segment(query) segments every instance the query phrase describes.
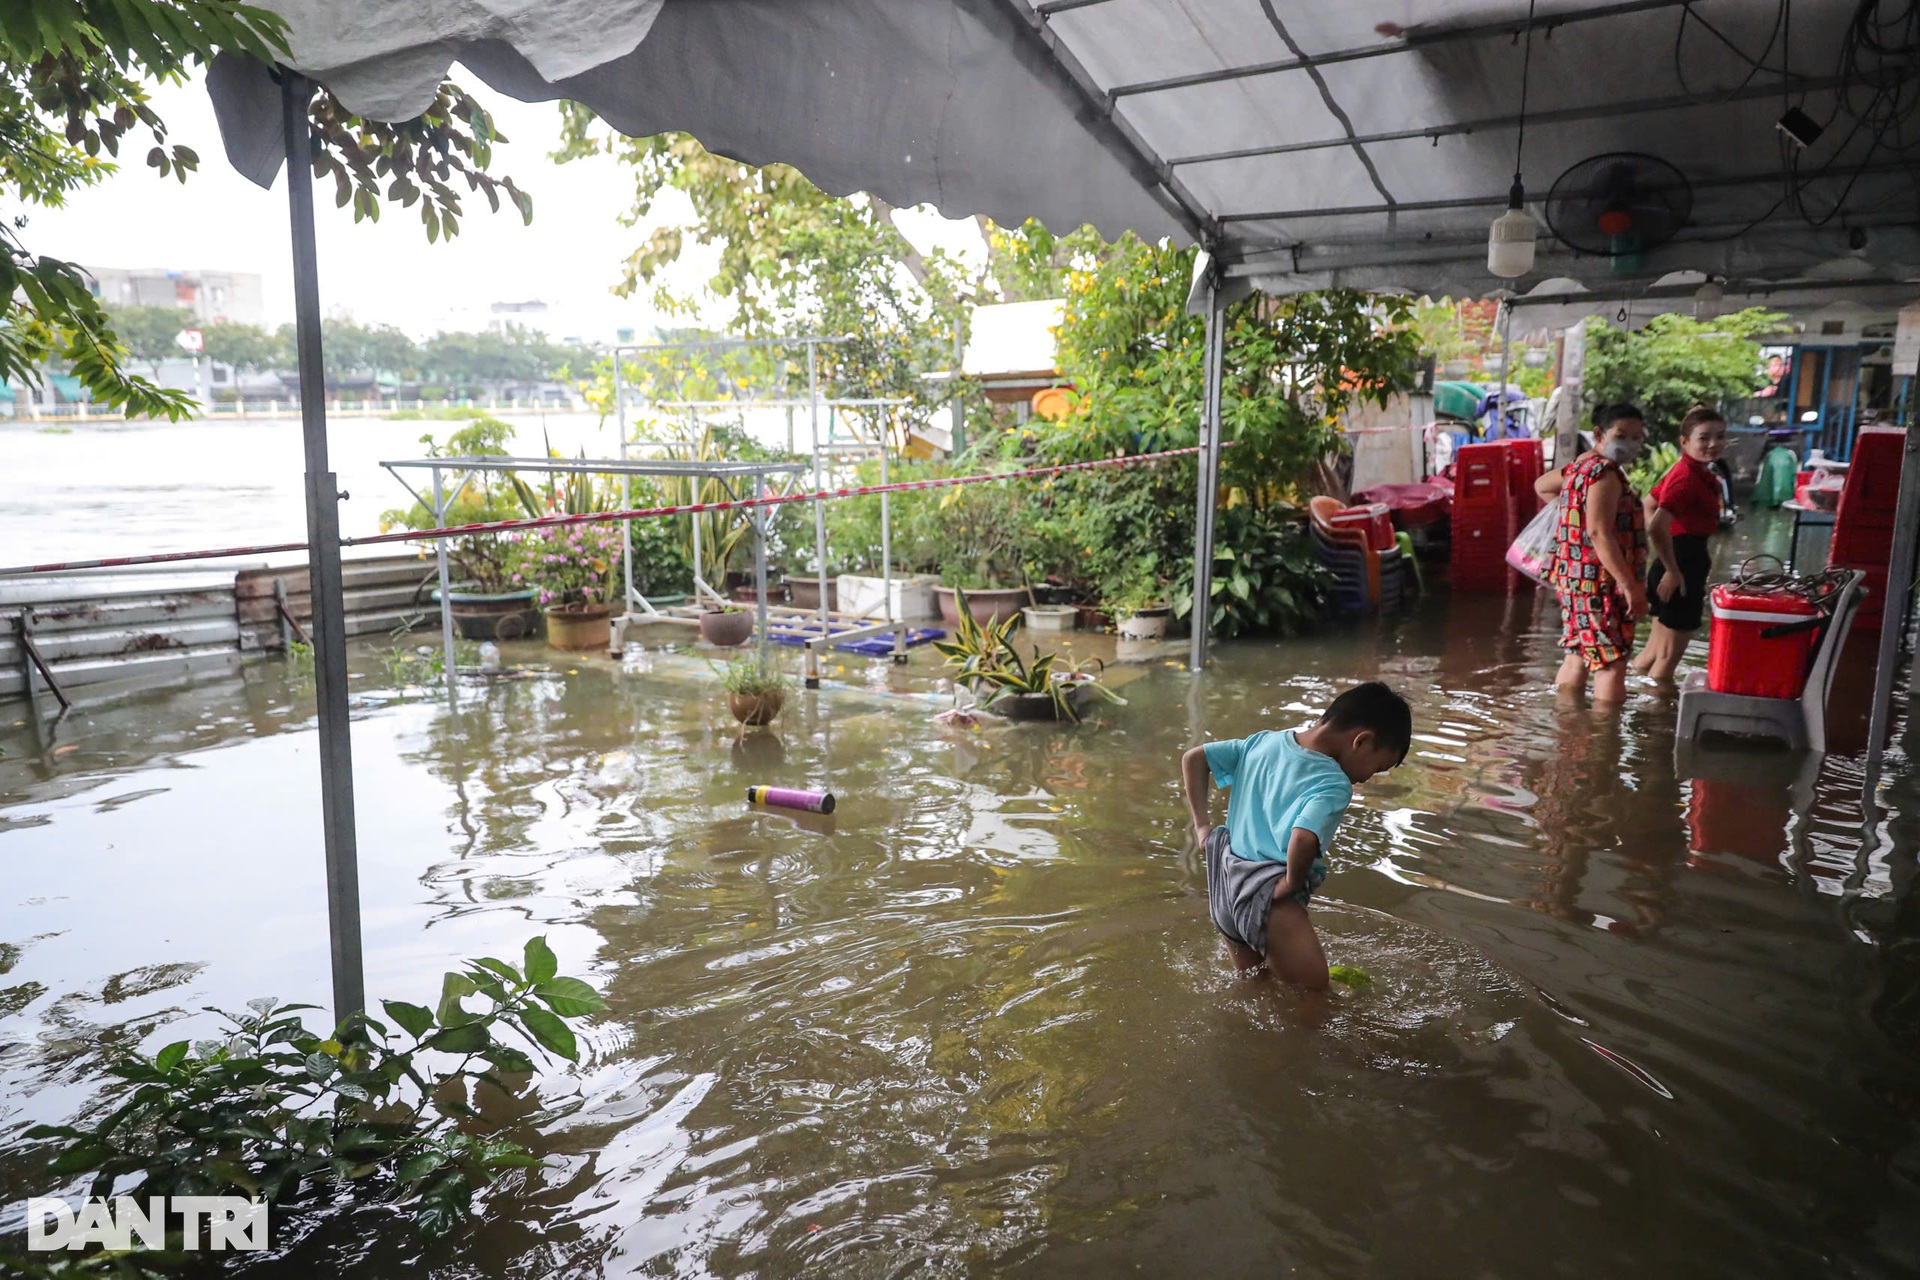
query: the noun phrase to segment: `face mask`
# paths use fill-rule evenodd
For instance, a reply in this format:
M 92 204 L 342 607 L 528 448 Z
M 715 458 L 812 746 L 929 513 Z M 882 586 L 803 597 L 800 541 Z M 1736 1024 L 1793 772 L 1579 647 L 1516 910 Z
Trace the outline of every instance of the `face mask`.
M 1601 453 L 1611 461 L 1623 467 L 1630 465 L 1641 455 L 1643 448 L 1642 442 L 1622 438 L 1609 441 L 1601 446 Z

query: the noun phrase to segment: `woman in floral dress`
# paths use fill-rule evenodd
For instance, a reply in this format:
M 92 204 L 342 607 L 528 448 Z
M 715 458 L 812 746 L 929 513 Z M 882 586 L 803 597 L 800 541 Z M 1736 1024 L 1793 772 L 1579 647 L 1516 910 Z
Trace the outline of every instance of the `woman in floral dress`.
M 1563 695 L 1584 692 L 1591 673 L 1595 704 L 1618 704 L 1625 698 L 1625 674 L 1637 621 L 1647 613 L 1648 603 L 1642 579 L 1647 545 L 1643 509 L 1623 471 L 1644 449 L 1645 425 L 1638 409 L 1625 404 L 1606 406 L 1595 413 L 1596 447 L 1536 482 L 1536 490 L 1545 501 L 1565 493 L 1548 581 L 1556 590 L 1563 616 L 1562 647 L 1567 653 L 1555 681 Z

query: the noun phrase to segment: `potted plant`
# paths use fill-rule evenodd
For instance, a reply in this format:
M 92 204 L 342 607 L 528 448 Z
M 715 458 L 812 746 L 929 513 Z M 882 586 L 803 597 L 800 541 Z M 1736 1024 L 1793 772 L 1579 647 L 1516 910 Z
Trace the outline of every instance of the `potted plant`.
M 1017 620 L 1012 616 L 984 625 L 976 621 L 978 614 L 969 608 L 965 589 L 960 589 L 954 636 L 934 644 L 947 659 L 946 665 L 955 669 L 954 682 L 974 692 L 982 706 L 1013 719 L 1079 720 L 1082 708 L 1101 697 L 1119 703 L 1120 699 L 1100 684 L 1096 676 L 1071 661 L 1063 662 L 1057 652 L 1040 653 L 1036 645 L 1031 661 L 1022 659 L 1010 638 Z
M 701 637 L 709 643 L 722 647 L 733 647 L 742 644 L 751 636 L 754 626 L 754 614 L 729 605 L 711 605 L 703 610 L 697 619 Z
M 969 601 L 974 621 L 984 626 L 1019 616 L 1020 608 L 1033 602 L 1025 584 L 1027 578 L 1024 545 L 1031 535 L 1026 501 L 1015 485 L 984 484 L 955 489 L 942 499 L 942 585 L 934 589 L 948 629 L 958 626 L 961 594 Z
M 517 542 L 518 564 L 514 576 L 536 586 L 546 617 L 549 647 L 564 650 L 588 650 L 608 647 L 610 640 L 610 597 L 617 568 L 622 531 L 616 523 L 544 527 L 523 533 Z
M 721 674 L 729 711 L 741 724 L 752 727 L 765 726 L 774 720 L 783 708 L 786 694 L 791 682 L 788 676 L 763 653 L 738 658 L 729 663 Z
M 448 554 L 460 578 L 447 597 L 448 609 L 460 638 L 483 641 L 515 639 L 535 633 L 541 624 L 535 587 L 514 579 L 515 559 L 513 543 L 502 534 L 471 534 L 448 540 Z M 420 529 L 506 520 L 527 516 L 532 492 L 515 473 L 451 470 L 443 476 L 443 491 L 452 495 L 441 518 L 424 502 L 382 513 L 382 532 L 398 527 Z M 508 423 L 478 412 L 468 424 L 454 431 L 442 446 L 430 434 L 419 437 L 429 458 L 506 456 L 513 429 Z M 437 587 L 430 598 L 439 603 Z
M 1164 638 L 1171 612 L 1171 608 L 1157 580 L 1149 575 L 1136 575 L 1117 593 L 1105 602 L 1106 610 L 1117 622 L 1120 637 L 1132 640 L 1156 640 Z

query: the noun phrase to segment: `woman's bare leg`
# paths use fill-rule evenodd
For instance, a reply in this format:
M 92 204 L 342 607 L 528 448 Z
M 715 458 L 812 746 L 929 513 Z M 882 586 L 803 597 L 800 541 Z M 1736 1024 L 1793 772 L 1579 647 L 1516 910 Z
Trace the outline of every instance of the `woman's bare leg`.
M 1577 650 L 1567 652 L 1562 664 L 1555 678 L 1556 691 L 1566 697 L 1576 697 L 1584 692 L 1587 684 L 1587 668 L 1580 654 Z
M 1664 634 L 1665 646 L 1656 659 L 1645 669 L 1645 673 L 1653 679 L 1664 682 L 1671 681 L 1693 633 L 1673 631 L 1656 622 L 1656 636 Z
M 1652 624 L 1648 642 L 1630 662 L 1631 670 L 1647 676 L 1666 658 L 1666 654 L 1672 643 L 1673 633 L 1656 619 Z
M 1593 700 L 1596 706 L 1604 705 L 1616 706 L 1625 701 L 1626 691 L 1625 681 L 1627 660 L 1623 657 L 1593 673 Z

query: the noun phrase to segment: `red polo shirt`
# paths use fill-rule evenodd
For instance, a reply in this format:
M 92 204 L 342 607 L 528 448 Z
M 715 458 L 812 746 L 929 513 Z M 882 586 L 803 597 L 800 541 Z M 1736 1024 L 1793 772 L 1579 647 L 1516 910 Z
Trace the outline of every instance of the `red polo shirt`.
M 1717 532 L 1721 506 L 1721 494 L 1718 480 L 1710 466 L 1683 453 L 1680 460 L 1651 491 L 1657 505 L 1668 510 L 1672 517 L 1672 532 L 1679 535 L 1708 536 Z

